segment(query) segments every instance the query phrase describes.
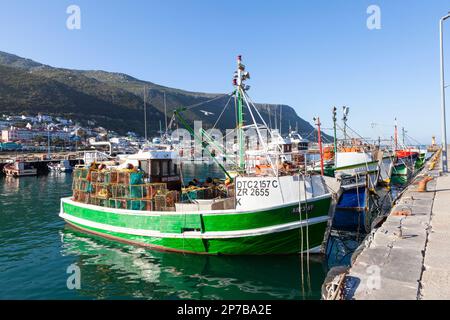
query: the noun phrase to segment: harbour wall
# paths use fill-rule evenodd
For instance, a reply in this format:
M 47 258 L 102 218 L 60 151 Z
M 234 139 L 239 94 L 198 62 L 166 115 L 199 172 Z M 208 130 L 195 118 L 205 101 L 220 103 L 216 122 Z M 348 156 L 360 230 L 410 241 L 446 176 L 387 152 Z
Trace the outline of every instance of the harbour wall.
M 368 235 L 358 256 L 354 259 L 350 269 L 343 274 L 336 277 L 336 290 L 341 292 L 332 295 L 341 299 L 362 300 L 397 300 L 450 299 L 450 236 L 450 175 L 442 173 L 440 162 L 440 151 L 431 160 L 426 163 L 424 169 L 416 176 L 412 182 L 400 195 L 383 224 Z M 433 178 L 426 184 L 423 180 L 427 177 Z M 425 184 L 425 191 L 419 191 Z

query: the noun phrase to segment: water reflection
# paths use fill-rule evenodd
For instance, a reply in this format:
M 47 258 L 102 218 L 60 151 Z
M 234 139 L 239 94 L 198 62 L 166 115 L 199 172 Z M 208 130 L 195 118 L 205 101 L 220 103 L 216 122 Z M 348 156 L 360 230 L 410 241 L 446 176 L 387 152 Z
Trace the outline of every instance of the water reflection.
M 150 299 L 319 299 L 321 286 L 327 271 L 327 262 L 322 258 L 312 256 L 309 267 L 311 288 L 307 286 L 306 261 L 304 265 L 305 275 L 302 283 L 300 256 L 264 256 L 256 257 L 198 256 L 159 252 L 118 243 L 79 232 L 67 227 L 58 216 L 60 198 L 71 194 L 72 174 L 51 174 L 17 179 L 0 178 L 0 294 L 0 299 L 127 299 L 131 298 Z M 358 242 L 354 243 L 350 240 L 333 245 L 334 260 L 330 260 L 330 266 L 348 264 L 351 254 Z M 220 176 L 220 168 L 203 164 L 189 164 L 184 166 L 184 178 L 188 180 L 194 177 Z M 74 262 L 81 268 L 81 290 L 68 290 L 66 284 L 67 277 L 66 268 Z M 385 193 L 394 199 L 397 190 L 395 186 Z
M 67 226 L 61 232 L 62 256 L 76 256 L 75 262 L 81 268 L 82 280 L 82 289 L 79 294 L 83 297 L 112 298 L 180 299 L 316 299 L 320 297 L 320 288 L 327 271 L 325 260 L 320 257 L 312 255 L 309 268 L 311 288 L 309 289 L 306 281 L 302 291 L 300 256 L 245 256 L 206 256 L 159 252 L 108 241 L 96 236 L 86 235 Z M 307 267 L 305 262 L 305 280 Z

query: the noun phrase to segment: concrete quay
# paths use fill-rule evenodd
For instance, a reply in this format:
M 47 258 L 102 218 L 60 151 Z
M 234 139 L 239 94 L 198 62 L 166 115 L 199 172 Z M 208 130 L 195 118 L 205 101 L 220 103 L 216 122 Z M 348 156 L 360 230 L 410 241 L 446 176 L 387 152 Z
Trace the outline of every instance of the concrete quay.
M 396 202 L 385 222 L 367 237 L 364 248 L 354 261 L 343 282 L 343 295 L 344 299 L 367 300 L 411 300 L 434 299 L 450 299 L 450 175 L 441 173 L 439 159 L 434 168 L 427 163 L 422 171 L 402 193 Z M 428 183 L 426 192 L 418 192 L 418 183 L 426 175 L 435 178 Z

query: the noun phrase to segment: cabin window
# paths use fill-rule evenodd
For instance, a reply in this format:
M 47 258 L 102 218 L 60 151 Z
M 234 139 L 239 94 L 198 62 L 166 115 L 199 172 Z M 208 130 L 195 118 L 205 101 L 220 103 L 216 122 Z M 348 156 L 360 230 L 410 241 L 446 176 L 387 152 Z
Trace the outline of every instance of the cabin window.
M 174 161 L 170 160 L 169 162 L 170 168 L 170 175 L 178 175 L 178 168 Z
M 150 175 L 151 167 L 150 169 L 150 164 L 148 160 L 143 160 L 139 162 L 139 165 L 140 169 L 144 171 L 145 177 L 148 177 Z
M 162 176 L 167 176 L 169 171 L 169 162 L 167 161 L 163 161 L 165 162 L 161 162 L 162 166 Z
M 292 151 L 291 146 L 292 145 L 285 145 L 284 148 L 285 150 L 283 151 L 287 153 Z
M 173 172 L 174 170 L 172 160 L 169 160 L 168 163 L 168 175 L 170 175 L 170 176 L 174 174 Z
M 152 176 L 159 176 L 160 174 L 160 162 L 158 161 L 151 161 L 151 172 L 150 172 Z

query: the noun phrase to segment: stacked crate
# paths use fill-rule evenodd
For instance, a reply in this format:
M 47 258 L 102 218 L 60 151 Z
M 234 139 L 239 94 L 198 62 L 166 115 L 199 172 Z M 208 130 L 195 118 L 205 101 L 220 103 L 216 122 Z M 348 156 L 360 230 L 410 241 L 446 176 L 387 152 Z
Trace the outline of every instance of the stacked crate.
M 164 211 L 175 210 L 175 202 L 179 201 L 178 191 L 168 191 L 166 183 L 144 183 L 143 173 L 117 169 L 99 170 L 88 169 L 83 167 L 77 167 L 74 171 L 72 189 L 73 187 L 73 200 L 83 203 L 112 208 L 134 210 L 155 211 L 153 210 Z

